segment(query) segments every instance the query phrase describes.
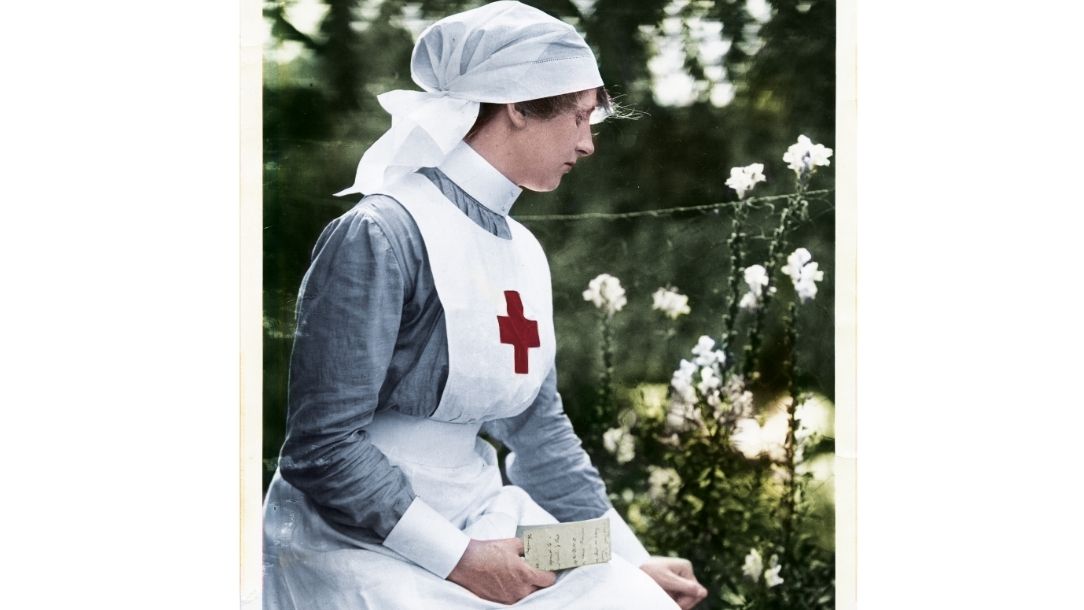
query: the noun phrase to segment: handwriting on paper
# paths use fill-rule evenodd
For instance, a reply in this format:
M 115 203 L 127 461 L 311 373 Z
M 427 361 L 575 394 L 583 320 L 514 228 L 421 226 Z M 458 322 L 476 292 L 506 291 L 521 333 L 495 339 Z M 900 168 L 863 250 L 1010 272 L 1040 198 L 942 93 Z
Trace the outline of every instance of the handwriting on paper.
M 517 527 L 517 535 L 523 542 L 525 559 L 530 566 L 545 570 L 556 570 L 606 562 L 611 559 L 611 543 L 608 517 L 601 517 L 596 519 L 550 525 L 530 525 Z

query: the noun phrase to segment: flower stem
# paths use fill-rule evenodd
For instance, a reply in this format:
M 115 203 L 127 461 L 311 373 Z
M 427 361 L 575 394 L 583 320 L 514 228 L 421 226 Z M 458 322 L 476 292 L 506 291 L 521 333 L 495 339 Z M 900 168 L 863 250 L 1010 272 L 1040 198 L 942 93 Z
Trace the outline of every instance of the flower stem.
M 723 348 L 726 354 L 728 363 L 733 361 L 733 346 L 736 339 L 737 329 L 735 322 L 739 309 L 739 304 L 744 254 L 744 235 L 743 230 L 748 211 L 747 205 L 740 200 L 736 205 L 732 222 L 732 231 L 727 242 L 730 255 L 730 275 L 728 289 L 728 306 L 723 319 Z
M 782 525 L 781 548 L 784 566 L 790 566 L 794 557 L 791 538 L 795 527 L 798 487 L 796 468 L 796 432 L 799 423 L 796 418 L 796 410 L 798 405 L 796 351 L 798 336 L 797 328 L 798 306 L 793 300 L 788 306 L 784 322 L 786 330 L 786 358 L 784 364 L 789 402 L 787 406 L 787 418 L 788 426 L 786 438 L 784 443 L 787 478 L 781 509 Z
M 806 182 L 799 179 L 797 191 L 788 200 L 780 215 L 779 223 L 773 232 L 766 261 L 764 265 L 769 282 L 763 289 L 761 302 L 755 313 L 753 323 L 749 333 L 749 339 L 744 347 L 743 358 L 743 374 L 748 379 L 754 379 L 757 369 L 762 329 L 767 308 L 772 299 L 773 273 L 777 266 L 780 253 L 786 249 L 789 235 L 806 214 L 807 201 L 805 197 Z
M 601 317 L 600 326 L 602 337 L 601 349 L 602 363 L 602 368 L 600 372 L 598 402 L 596 409 L 596 416 L 594 424 L 601 430 L 605 429 L 613 412 L 614 389 L 613 384 L 614 367 L 613 362 L 613 330 L 610 316 L 603 314 Z

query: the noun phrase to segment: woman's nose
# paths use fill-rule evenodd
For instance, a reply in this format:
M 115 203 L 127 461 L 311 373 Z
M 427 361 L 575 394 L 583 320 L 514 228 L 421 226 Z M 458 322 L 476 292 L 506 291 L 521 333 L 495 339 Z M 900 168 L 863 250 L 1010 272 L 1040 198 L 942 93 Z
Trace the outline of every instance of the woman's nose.
M 595 150 L 593 140 L 593 136 L 591 132 L 590 125 L 587 125 L 586 129 L 584 129 L 577 144 L 577 153 L 582 157 L 591 155 Z

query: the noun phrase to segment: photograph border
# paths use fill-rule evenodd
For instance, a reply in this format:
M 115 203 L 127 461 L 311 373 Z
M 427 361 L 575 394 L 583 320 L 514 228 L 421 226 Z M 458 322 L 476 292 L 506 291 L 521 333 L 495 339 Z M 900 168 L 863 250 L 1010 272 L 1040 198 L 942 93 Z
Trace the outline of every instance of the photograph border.
M 261 0 L 240 0 L 240 98 L 240 260 L 241 264 L 240 303 L 240 475 L 240 575 L 241 609 L 252 610 L 262 609 L 262 384 L 263 356 L 262 333 L 262 75 L 263 35 Z M 835 464 L 834 468 L 836 565 L 836 608 L 842 610 L 856 609 L 857 563 L 857 383 L 857 195 L 856 191 L 857 153 L 857 23 L 856 0 L 836 0 L 836 50 L 835 163 L 836 199 L 835 256 L 837 269 L 835 281 Z

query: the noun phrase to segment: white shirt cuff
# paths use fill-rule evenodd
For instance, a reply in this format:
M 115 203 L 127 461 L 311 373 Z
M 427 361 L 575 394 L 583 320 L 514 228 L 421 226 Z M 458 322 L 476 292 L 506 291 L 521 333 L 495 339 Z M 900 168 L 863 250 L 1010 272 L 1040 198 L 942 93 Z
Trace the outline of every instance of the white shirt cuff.
M 443 516 L 427 504 L 420 497 L 416 497 L 384 541 L 383 545 L 443 579 L 447 576 L 458 563 L 470 541 L 470 537 L 456 527 Z
M 650 558 L 650 555 L 624 520 L 613 507 L 604 514 L 610 520 L 610 533 L 613 552 L 619 555 L 633 565 L 639 567 Z

